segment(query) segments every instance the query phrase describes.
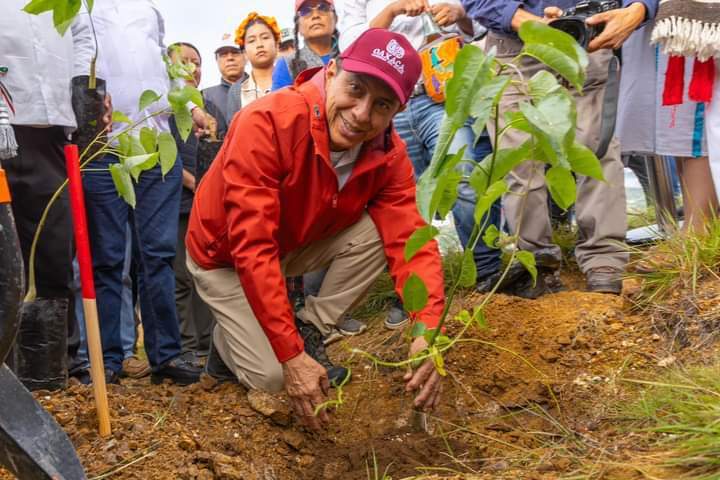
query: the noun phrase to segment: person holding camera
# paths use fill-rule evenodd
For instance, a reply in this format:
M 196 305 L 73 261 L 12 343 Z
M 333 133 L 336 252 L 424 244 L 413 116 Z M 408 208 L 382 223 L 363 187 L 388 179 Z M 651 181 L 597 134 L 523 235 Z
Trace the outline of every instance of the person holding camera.
M 572 34 L 590 53 L 586 79 L 582 94 L 571 88 L 577 107 L 577 139 L 596 153 L 602 165 L 605 182 L 581 176 L 577 180 L 576 214 L 579 232 L 575 253 L 579 267 L 586 277 L 588 291 L 617 294 L 622 291 L 622 278 L 628 259 L 627 249 L 623 247 L 627 227 L 623 165 L 621 161 L 619 143 L 603 125 L 614 123 L 615 101 L 606 101 L 605 90 L 617 88 L 617 65 L 612 50 L 620 47 L 630 34 L 645 22 L 654 18 L 658 7 L 658 0 L 587 1 L 555 0 L 462 0 L 469 15 L 489 29 L 486 50 L 496 49 L 497 59 L 503 63 L 511 62 L 524 47 L 517 33 L 525 21 L 553 22 L 562 17 L 563 25 L 554 25 Z M 524 297 L 533 298 L 562 289 L 557 272 L 561 262 L 561 249 L 553 243 L 546 187 L 543 174 L 544 164 L 529 159 L 509 174 L 509 192 L 503 200 L 509 228 L 520 236 L 519 247 L 535 254 L 539 272 L 538 283 L 522 282 L 527 288 L 512 292 Z M 517 110 L 521 102 L 529 100 L 527 94 L 510 85 L 501 100 L 499 129 L 505 126 L 505 112 Z M 522 57 L 516 70 L 526 79 L 548 67 L 529 57 Z M 509 130 L 504 136 L 500 148 L 519 147 L 527 138 L 519 130 Z M 527 201 L 522 200 L 527 192 Z

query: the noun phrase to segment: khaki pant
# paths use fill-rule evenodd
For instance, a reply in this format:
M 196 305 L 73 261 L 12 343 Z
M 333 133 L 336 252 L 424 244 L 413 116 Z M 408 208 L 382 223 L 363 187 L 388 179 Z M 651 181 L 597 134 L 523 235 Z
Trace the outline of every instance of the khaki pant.
M 619 141 L 613 138 L 605 155 L 600 159 L 605 182 L 582 176 L 577 177 L 577 199 L 575 208 L 579 231 L 579 236 L 575 252 L 578 263 L 584 274 L 594 268 L 603 266 L 624 269 L 629 259 L 624 243 L 627 226 L 624 180 L 624 168 L 621 160 Z M 548 194 L 543 175 L 546 165 L 535 161 L 526 161 L 511 172 L 508 183 L 510 192 L 502 200 L 510 231 L 515 233 L 520 225 L 520 248 L 561 259 L 560 248 L 553 243 L 548 203 Z M 571 90 L 577 103 L 577 140 L 595 152 L 598 148 L 605 89 L 611 52 L 605 50 L 591 54 L 583 94 Z M 497 48 L 497 60 L 503 63 L 509 62 L 521 51 L 522 45 L 520 40 L 488 34 L 486 48 Z M 500 129 L 505 126 L 505 112 L 519 109 L 517 104 L 529 98 L 511 85 L 504 94 L 500 104 Z M 511 128 L 502 138 L 500 148 L 511 148 L 519 146 L 527 140 L 527 134 Z M 526 81 L 539 71 L 548 68 L 533 59 L 524 56 L 518 68 Z M 490 122 L 490 135 L 494 140 L 494 125 Z M 529 188 L 527 200 L 521 195 Z
M 295 276 L 325 268 L 329 268 L 317 296 L 307 296 L 305 307 L 297 314 L 303 321 L 314 324 L 323 334 L 329 333 L 339 319 L 361 299 L 384 269 L 386 264 L 383 245 L 377 230 L 369 215 L 365 213 L 357 223 L 334 236 L 289 253 L 280 261 L 284 275 Z M 263 330 L 254 315 L 244 293 L 237 274 L 233 268 L 205 270 L 197 266 L 188 254 L 187 265 L 201 298 L 210 306 L 217 322 L 213 332 L 213 341 L 219 355 L 225 363 L 245 386 L 274 392 L 283 389 L 283 374 L 282 369 Z

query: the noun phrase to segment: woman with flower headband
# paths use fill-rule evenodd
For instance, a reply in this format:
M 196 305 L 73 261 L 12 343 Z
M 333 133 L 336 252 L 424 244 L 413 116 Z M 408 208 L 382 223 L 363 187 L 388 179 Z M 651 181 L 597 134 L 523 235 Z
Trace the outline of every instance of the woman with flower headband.
M 333 5 L 333 0 L 295 0 L 295 38 L 296 52 L 292 58 L 280 58 L 276 66 L 273 76 L 273 90 L 292 85 L 298 74 L 304 70 L 325 65 L 338 54 L 338 40 L 339 34 L 336 28 L 338 18 Z M 304 43 L 303 47 L 299 48 L 298 34 L 302 36 Z
M 243 107 L 269 93 L 272 86 L 274 65 L 278 54 L 278 46 L 280 41 L 281 33 L 277 23 L 274 17 L 260 15 L 256 12 L 251 12 L 240 24 L 236 31 L 235 41 L 245 54 L 247 61 L 253 66 L 250 74 L 244 81 L 235 83 L 230 89 L 228 99 L 228 111 L 230 118 Z

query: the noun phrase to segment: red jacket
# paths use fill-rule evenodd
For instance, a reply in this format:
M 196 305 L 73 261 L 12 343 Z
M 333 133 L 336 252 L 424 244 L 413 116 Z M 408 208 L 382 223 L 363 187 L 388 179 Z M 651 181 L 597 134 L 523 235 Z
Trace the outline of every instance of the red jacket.
M 415 230 L 425 224 L 417 210 L 413 171 L 404 144 L 396 132 L 390 129 L 363 147 L 345 186 L 339 192 L 337 176 L 330 160 L 329 136 L 325 114 L 324 70 L 313 75 L 301 75 L 293 88 L 286 88 L 255 101 L 235 116 L 221 150 L 199 185 L 190 217 L 186 245 L 191 258 L 203 269 L 234 267 L 250 305 L 268 338 L 279 361 L 284 362 L 303 352 L 303 342 L 294 325 L 294 313 L 288 299 L 285 281 L 279 262 L 287 253 L 338 233 L 358 221 L 366 209 L 382 237 L 390 272 L 399 293 L 407 277 L 413 272 L 420 276 L 428 288 L 430 298 L 426 307 L 419 317 L 429 328 L 436 326 L 444 305 L 443 277 L 439 252 L 435 241 L 428 244 L 408 263 L 404 262 L 403 252 L 406 241 Z

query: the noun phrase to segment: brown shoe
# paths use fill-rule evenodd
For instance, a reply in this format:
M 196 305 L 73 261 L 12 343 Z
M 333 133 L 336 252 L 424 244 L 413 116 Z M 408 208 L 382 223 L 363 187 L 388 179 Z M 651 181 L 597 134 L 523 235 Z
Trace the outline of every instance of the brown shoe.
M 587 290 L 591 292 L 612 294 L 619 295 L 622 293 L 623 283 L 623 271 L 614 267 L 604 266 L 591 268 L 586 274 L 587 286 Z
M 139 358 L 135 355 L 134 355 L 123 360 L 122 367 L 122 376 L 138 379 L 148 376 L 151 372 L 148 362 Z

